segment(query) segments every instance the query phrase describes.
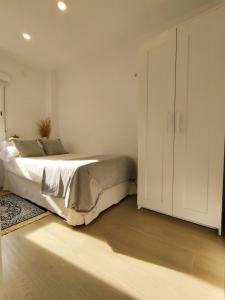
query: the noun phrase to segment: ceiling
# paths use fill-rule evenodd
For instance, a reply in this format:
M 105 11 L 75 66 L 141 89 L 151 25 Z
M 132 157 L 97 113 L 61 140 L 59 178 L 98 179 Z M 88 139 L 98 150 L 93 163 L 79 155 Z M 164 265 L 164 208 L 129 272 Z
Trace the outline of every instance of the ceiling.
M 67 12 L 62 12 L 57 9 L 56 0 L 0 0 L 0 47 L 5 51 L 30 64 L 35 65 L 43 69 L 58 70 L 73 65 L 81 64 L 90 59 L 96 58 L 100 58 L 102 54 L 115 48 L 122 44 L 154 31 L 161 26 L 204 5 L 213 5 L 223 1 L 215 0 L 65 0 L 68 7 Z M 32 40 L 26 42 L 21 35 L 24 31 L 32 35 Z

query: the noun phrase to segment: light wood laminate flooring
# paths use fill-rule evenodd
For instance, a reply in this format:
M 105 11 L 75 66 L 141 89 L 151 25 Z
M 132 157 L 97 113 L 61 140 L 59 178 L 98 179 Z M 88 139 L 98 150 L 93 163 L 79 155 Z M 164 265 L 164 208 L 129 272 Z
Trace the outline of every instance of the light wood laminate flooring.
M 225 244 L 225 239 L 218 236 L 216 231 L 143 209 L 137 210 L 136 197 L 128 197 L 119 204 L 102 213 L 99 218 L 87 226 L 70 227 L 58 216 L 52 215 L 9 234 L 2 238 L 4 278 L 4 300 L 96 300 L 124 299 L 151 300 L 224 300 Z

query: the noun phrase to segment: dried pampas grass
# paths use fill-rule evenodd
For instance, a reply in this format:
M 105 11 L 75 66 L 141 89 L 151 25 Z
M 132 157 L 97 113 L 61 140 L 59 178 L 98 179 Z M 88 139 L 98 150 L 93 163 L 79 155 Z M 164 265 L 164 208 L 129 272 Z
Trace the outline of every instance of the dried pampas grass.
M 46 119 L 42 119 L 37 123 L 38 129 L 38 133 L 41 138 L 45 138 L 49 139 L 51 131 L 51 122 L 50 118 L 44 118 Z

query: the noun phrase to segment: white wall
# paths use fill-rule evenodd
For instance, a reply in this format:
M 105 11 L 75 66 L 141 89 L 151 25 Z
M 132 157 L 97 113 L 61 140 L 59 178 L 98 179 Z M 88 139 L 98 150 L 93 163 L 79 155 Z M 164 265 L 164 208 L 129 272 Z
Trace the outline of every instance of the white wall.
M 0 188 L 3 186 L 4 176 L 3 162 L 0 160 Z
M 47 93 L 49 89 L 48 75 L 38 70 L 26 66 L 22 63 L 17 61 L 9 55 L 0 51 L 0 71 L 9 74 L 11 78 L 11 82 L 6 88 L 6 121 L 7 137 L 16 134 L 23 138 L 37 138 L 37 121 L 48 114 L 46 109 Z M 3 170 L 1 160 L 0 162 L 0 187 L 2 186 L 3 180 Z M 48 95 L 49 102 L 51 95 Z
M 57 110 L 56 93 L 57 89 L 56 84 L 56 76 L 55 72 L 47 72 L 45 76 L 45 98 L 46 102 L 45 113 L 46 117 L 49 117 L 51 120 L 51 125 L 52 129 L 51 132 L 51 138 L 57 138 L 59 137 L 58 130 L 58 125 Z
M 11 81 L 6 90 L 6 107 L 7 135 L 9 136 L 15 133 L 24 138 L 30 138 L 37 137 L 37 130 L 36 125 L 37 121 L 45 115 L 45 74 L 26 66 L 0 51 L 0 71 L 10 74 Z
M 58 107 L 59 129 L 60 135 L 68 150 L 78 153 L 95 153 L 102 154 L 106 153 L 131 155 L 136 161 L 137 157 L 137 110 L 138 88 L 138 80 L 134 75 L 137 71 L 138 64 L 136 47 L 130 47 L 113 56 L 95 64 L 77 71 L 68 71 L 59 73 L 57 78 L 58 84 Z

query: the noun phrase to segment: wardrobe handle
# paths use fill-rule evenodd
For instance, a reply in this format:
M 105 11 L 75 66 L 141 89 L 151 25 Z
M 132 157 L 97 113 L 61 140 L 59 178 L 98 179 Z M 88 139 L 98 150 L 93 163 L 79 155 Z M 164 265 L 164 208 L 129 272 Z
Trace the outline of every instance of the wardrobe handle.
M 176 112 L 176 131 L 179 135 L 181 132 L 181 113 L 180 112 Z

